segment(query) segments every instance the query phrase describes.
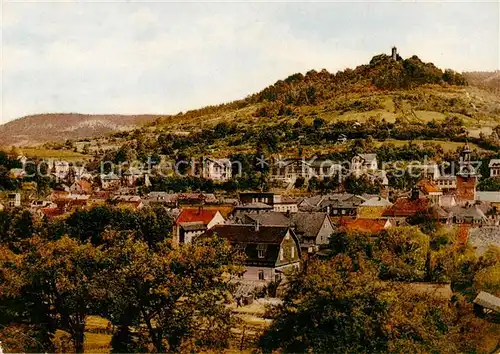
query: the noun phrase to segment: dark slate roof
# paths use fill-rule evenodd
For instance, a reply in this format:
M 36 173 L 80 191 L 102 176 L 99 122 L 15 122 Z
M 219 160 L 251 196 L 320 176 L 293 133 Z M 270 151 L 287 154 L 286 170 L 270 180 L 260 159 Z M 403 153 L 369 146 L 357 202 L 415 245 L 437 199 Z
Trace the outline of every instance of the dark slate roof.
M 279 261 L 279 253 L 281 244 L 288 231 L 297 244 L 297 249 L 300 258 L 300 250 L 299 243 L 295 234 L 292 230 L 287 227 L 265 226 L 260 226 L 257 230 L 255 225 L 217 225 L 204 233 L 201 237 L 205 235 L 211 235 L 215 234 L 226 239 L 233 245 L 245 245 L 244 250 L 246 257 L 245 264 L 248 266 L 274 267 Z M 259 247 L 265 247 L 264 258 L 258 258 L 258 252 Z
M 263 226 L 282 226 L 286 227 L 290 225 L 290 219 L 283 214 L 278 212 L 269 212 L 256 214 L 254 213 L 245 213 L 244 215 L 245 219 L 249 221 L 249 223 L 258 223 Z
M 303 237 L 316 237 L 322 226 L 327 214 L 322 212 L 299 212 L 290 214 L 290 219 L 295 229 L 296 234 L 300 235 Z
M 206 232 L 208 235 L 215 234 L 226 239 L 232 243 L 247 243 L 270 244 L 280 245 L 289 228 L 288 227 L 270 226 L 260 226 L 257 231 L 255 225 L 239 225 L 231 224 L 229 225 L 216 225 Z

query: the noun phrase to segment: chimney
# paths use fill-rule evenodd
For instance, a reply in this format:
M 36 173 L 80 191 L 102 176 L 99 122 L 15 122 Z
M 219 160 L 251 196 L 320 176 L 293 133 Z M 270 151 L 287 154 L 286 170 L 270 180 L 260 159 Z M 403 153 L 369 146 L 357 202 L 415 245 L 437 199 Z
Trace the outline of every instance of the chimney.
M 411 199 L 414 200 L 418 200 L 420 196 L 419 189 L 415 187 L 411 190 Z
M 257 233 L 260 229 L 260 224 L 258 220 L 256 220 L 255 226 L 255 230 Z

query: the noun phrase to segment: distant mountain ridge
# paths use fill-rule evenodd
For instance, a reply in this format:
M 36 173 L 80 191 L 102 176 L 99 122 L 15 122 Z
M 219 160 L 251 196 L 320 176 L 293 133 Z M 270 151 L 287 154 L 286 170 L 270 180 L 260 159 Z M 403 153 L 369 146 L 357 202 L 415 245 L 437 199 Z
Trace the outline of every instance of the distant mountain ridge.
M 0 145 L 7 146 L 32 146 L 42 144 L 50 141 L 59 142 L 63 142 L 67 140 L 76 140 L 88 137 L 98 136 L 119 131 L 124 131 L 133 129 L 141 125 L 152 122 L 160 117 L 157 115 L 91 115 L 72 113 L 55 113 L 51 114 L 41 114 L 33 115 L 17 119 L 6 123 L 0 126 Z

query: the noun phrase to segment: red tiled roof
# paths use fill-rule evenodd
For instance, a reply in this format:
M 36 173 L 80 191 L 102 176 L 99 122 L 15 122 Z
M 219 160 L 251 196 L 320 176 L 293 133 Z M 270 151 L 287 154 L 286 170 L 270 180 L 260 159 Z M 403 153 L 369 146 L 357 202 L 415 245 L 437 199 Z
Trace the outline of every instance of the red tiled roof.
M 421 190 L 428 194 L 431 193 L 437 193 L 441 192 L 441 190 L 438 186 L 433 183 L 429 181 L 424 181 L 419 183 Z
M 377 233 L 384 230 L 384 226 L 385 226 L 388 220 L 364 219 L 359 218 L 357 219 L 345 218 L 341 218 L 340 223 L 341 228 L 347 231 L 358 231 L 370 233 Z
M 49 219 L 51 219 L 57 216 L 59 216 L 63 214 L 63 211 L 58 208 L 42 208 L 41 211 L 45 217 L 46 216 Z
M 76 181 L 75 183 L 80 186 L 82 190 L 89 191 L 92 189 L 92 184 L 85 180 L 78 180 L 80 181 Z
M 177 219 L 176 223 L 178 224 L 186 222 L 201 222 L 206 225 L 214 218 L 218 210 L 198 208 L 194 208 L 192 209 L 182 209 Z
M 383 213 L 383 216 L 402 217 L 410 216 L 414 216 L 418 212 L 426 211 L 429 207 L 429 200 L 426 198 L 413 199 L 409 198 L 401 198 L 397 199 L 393 205 Z

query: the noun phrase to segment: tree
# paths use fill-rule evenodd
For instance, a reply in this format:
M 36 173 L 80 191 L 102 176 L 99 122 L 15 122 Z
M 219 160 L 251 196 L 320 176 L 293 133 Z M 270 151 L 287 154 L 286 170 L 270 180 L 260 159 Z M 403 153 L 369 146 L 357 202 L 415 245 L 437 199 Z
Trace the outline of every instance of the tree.
M 400 227 L 396 228 L 391 228 L 382 233 L 379 237 L 374 254 L 374 258 L 379 262 L 380 276 L 383 279 L 388 279 L 408 281 L 423 281 L 426 275 L 426 268 L 428 252 L 430 248 L 430 239 L 416 227 Z
M 84 336 L 86 317 L 94 311 L 101 299 L 100 284 L 95 282 L 95 276 L 103 266 L 101 250 L 89 244 L 82 244 L 66 236 L 56 241 L 47 241 L 35 236 L 31 240 L 31 247 L 29 251 L 21 256 L 16 265 L 14 276 L 10 276 L 5 285 L 14 296 L 25 302 L 25 311 L 30 314 L 31 322 L 41 323 L 48 327 L 46 336 L 54 333 L 56 327 L 68 332 L 73 343 L 75 352 L 83 353 Z
M 356 269 L 348 256 L 341 254 L 329 261 L 310 261 L 306 273 L 298 275 L 291 280 L 289 290 L 282 305 L 275 310 L 276 319 L 260 340 L 260 346 L 266 352 L 275 350 L 298 353 L 302 352 L 351 353 L 422 352 L 459 352 L 455 341 L 449 339 L 456 333 L 453 327 L 458 318 L 445 302 L 417 294 L 403 286 L 380 281 L 375 271 L 367 263 Z
M 197 240 L 192 244 L 171 250 L 166 244 L 160 245 L 153 251 L 146 243 L 131 236 L 112 234 L 110 237 L 114 244 L 105 251 L 109 261 L 112 266 L 101 274 L 105 283 L 109 303 L 103 315 L 119 326 L 134 326 L 139 328 L 143 323 L 147 329 L 150 340 L 157 352 L 177 351 L 183 346 L 191 344 L 201 347 L 221 347 L 227 344 L 231 320 L 230 313 L 223 304 L 226 293 L 231 289 L 228 277 L 237 269 L 233 265 L 237 260 L 236 255 L 224 241 L 215 237 Z

